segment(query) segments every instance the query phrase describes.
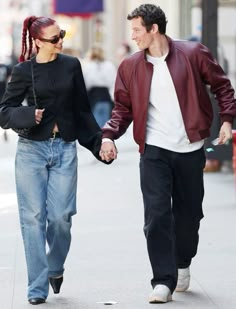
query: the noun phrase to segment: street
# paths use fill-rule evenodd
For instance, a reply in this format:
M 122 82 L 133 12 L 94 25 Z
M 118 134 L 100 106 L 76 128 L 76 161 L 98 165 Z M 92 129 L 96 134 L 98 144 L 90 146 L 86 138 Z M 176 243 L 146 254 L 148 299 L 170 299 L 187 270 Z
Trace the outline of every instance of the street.
M 150 279 L 152 275 L 147 253 L 145 239 L 143 233 L 143 209 L 142 198 L 139 186 L 139 154 L 129 131 L 117 144 L 118 150 L 118 159 L 108 166 L 99 162 L 86 150 L 79 146 L 78 151 L 79 168 L 78 173 L 78 214 L 73 218 L 72 239 L 72 245 L 65 266 L 64 280 L 60 295 L 53 295 L 51 288 L 47 303 L 40 305 L 40 308 L 71 309 L 96 309 L 103 308 L 106 303 L 118 309 L 143 309 L 155 306 L 148 303 L 148 296 L 151 291 Z M 191 280 L 190 289 L 185 293 L 174 293 L 172 302 L 165 304 L 165 308 L 226 309 L 236 309 L 236 272 L 235 268 L 236 252 L 236 184 L 233 173 L 228 172 L 205 174 L 205 187 L 204 212 L 205 216 L 201 223 L 199 248 L 197 256 L 193 260 L 191 268 Z M 9 130 L 9 139 L 6 143 L 0 131 L 0 275 L 0 309 L 17 309 L 30 308 L 26 296 L 27 286 L 26 269 L 21 235 L 19 226 L 14 181 L 14 159 L 16 139 L 16 135 Z

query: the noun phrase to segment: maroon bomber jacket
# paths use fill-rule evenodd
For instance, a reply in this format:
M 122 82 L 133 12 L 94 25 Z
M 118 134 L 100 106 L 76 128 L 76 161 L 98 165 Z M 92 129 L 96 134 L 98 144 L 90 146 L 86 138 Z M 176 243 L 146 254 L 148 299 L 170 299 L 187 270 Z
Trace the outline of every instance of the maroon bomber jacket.
M 219 105 L 221 121 L 233 122 L 234 117 L 236 117 L 236 99 L 234 95 L 234 91 L 229 80 L 222 69 L 213 57 L 208 48 L 200 43 L 180 40 L 173 40 L 167 37 L 169 44 L 169 51 L 166 60 L 176 91 L 186 131 L 190 142 L 195 142 L 203 139 L 209 136 L 213 117 L 212 105 L 208 94 L 207 85 L 216 98 Z M 140 51 L 125 59 L 119 67 L 116 80 L 115 89 L 115 105 L 112 112 L 112 117 L 106 124 L 103 129 L 103 138 L 117 139 L 125 132 L 132 121 L 134 138 L 139 147 L 139 151 L 143 153 L 145 145 L 146 126 L 150 89 L 153 71 L 153 65 L 146 60 L 146 51 Z

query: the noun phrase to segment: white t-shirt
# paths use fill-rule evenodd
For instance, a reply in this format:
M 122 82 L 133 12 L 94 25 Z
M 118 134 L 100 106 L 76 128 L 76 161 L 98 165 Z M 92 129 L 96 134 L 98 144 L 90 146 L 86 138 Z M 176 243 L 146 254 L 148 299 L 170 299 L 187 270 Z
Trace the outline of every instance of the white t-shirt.
M 201 148 L 204 144 L 204 140 L 192 143 L 189 140 L 185 128 L 179 103 L 174 85 L 165 59 L 167 55 L 159 58 L 147 55 L 147 60 L 153 64 L 153 74 L 149 101 L 146 135 L 146 144 L 157 146 L 169 150 L 182 153 L 194 151 Z

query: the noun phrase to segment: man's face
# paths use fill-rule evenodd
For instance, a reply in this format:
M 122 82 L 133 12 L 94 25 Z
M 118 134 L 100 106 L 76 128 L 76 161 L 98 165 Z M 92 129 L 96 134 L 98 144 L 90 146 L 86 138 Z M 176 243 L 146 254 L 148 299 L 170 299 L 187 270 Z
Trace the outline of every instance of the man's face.
M 153 40 L 153 36 L 151 32 L 147 32 L 146 28 L 142 25 L 142 18 L 140 17 L 136 18 L 133 18 L 131 21 L 132 36 L 132 40 L 134 40 L 140 49 L 143 50 L 149 48 Z

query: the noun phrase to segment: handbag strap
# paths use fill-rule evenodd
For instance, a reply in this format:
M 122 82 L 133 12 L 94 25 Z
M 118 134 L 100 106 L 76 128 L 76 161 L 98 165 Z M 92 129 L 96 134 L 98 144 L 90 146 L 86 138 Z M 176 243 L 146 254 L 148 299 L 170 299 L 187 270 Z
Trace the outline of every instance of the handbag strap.
M 37 102 L 35 90 L 34 74 L 34 72 L 32 58 L 30 61 L 31 65 L 31 69 L 32 83 L 33 92 L 34 102 L 37 108 Z

